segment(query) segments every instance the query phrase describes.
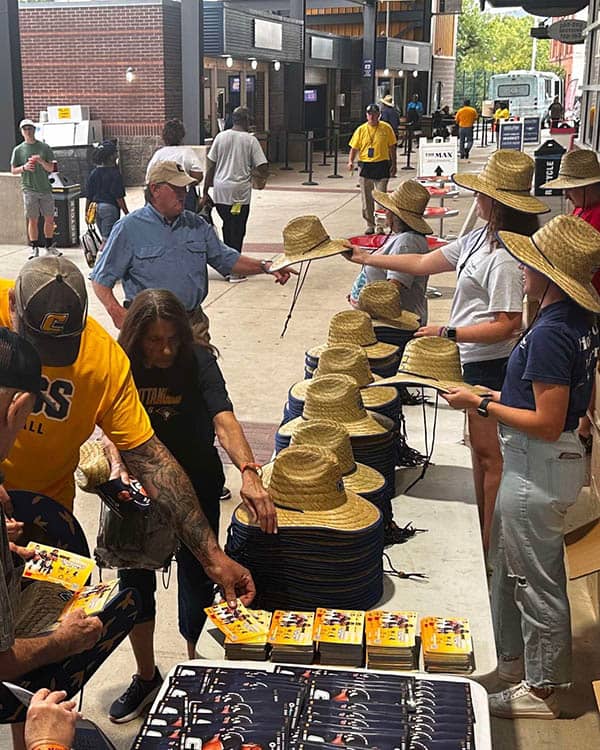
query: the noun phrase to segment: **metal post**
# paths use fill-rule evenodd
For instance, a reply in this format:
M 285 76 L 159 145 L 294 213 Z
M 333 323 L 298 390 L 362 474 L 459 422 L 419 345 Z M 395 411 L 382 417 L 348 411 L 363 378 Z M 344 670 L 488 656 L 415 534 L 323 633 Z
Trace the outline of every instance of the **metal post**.
M 289 165 L 289 134 L 287 129 L 283 131 L 284 135 L 284 166 L 279 169 L 282 171 L 294 171 Z
M 309 146 L 310 134 L 313 131 L 306 131 L 305 136 L 305 152 L 304 169 L 298 171 L 301 173 L 309 173 Z
M 412 151 L 412 145 L 413 131 L 412 126 L 407 123 L 406 130 L 407 134 L 407 138 L 405 141 L 405 153 L 407 157 L 406 165 L 401 170 L 414 170 L 410 163 L 410 159 Z
M 302 183 L 302 185 L 307 186 L 315 186 L 319 184 L 312 179 L 313 173 L 313 149 L 314 135 L 313 131 L 308 131 L 307 145 L 308 175 L 308 180 Z
M 339 142 L 339 130 L 338 126 L 334 126 L 334 170 L 333 174 L 329 175 L 328 178 L 343 178 L 343 175 L 338 174 L 338 164 Z
M 327 158 L 328 136 L 327 137 L 328 130 L 328 126 L 326 126 L 326 134 L 323 141 L 323 157 L 322 166 L 327 166 Z

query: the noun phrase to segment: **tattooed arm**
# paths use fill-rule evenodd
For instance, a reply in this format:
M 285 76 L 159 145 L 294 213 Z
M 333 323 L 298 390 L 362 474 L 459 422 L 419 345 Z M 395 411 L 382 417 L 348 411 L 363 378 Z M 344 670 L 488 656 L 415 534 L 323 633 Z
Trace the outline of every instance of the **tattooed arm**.
M 177 535 L 202 564 L 208 576 L 220 586 L 227 601 L 232 603 L 238 595 L 245 604 L 250 604 L 255 594 L 255 588 L 250 572 L 227 556 L 220 547 L 201 507 L 188 477 L 169 451 L 154 435 L 138 448 L 120 452 L 129 473 L 140 481 L 151 498 L 172 521 Z

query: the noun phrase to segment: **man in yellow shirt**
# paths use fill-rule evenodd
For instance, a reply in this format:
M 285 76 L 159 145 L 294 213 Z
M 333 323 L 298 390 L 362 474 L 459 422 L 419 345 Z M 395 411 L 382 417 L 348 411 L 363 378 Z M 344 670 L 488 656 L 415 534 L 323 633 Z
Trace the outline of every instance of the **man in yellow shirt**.
M 472 107 L 469 99 L 464 99 L 464 105 L 455 113 L 455 120 L 459 129 L 459 142 L 460 158 L 464 159 L 468 159 L 473 143 L 473 126 L 478 118 L 478 113 L 476 109 Z
M 374 189 L 387 193 L 389 177 L 396 177 L 396 135 L 388 123 L 380 121 L 380 110 L 378 104 L 369 104 L 366 110 L 367 121 L 356 129 L 349 143 L 350 149 L 348 166 L 351 173 L 354 168 L 354 162 L 357 156 L 360 169 L 360 181 L 362 209 L 362 215 L 366 222 L 366 235 L 375 233 L 374 204 L 372 193 Z
M 42 359 L 42 386 L 47 400 L 38 398 L 3 467 L 6 488 L 28 490 L 49 495 L 68 508 L 72 508 L 74 496 L 73 473 L 78 463 L 80 447 L 98 424 L 120 451 L 128 472 L 142 483 L 151 498 L 173 525 L 177 535 L 200 561 L 209 577 L 221 587 L 227 600 L 232 601 L 239 595 L 248 604 L 256 593 L 251 575 L 247 570 L 229 558 L 219 546 L 186 474 L 155 435 L 146 412 L 139 399 L 127 356 L 113 338 L 94 320 L 87 316 L 87 295 L 84 278 L 76 266 L 65 258 L 48 256 L 30 261 L 21 270 L 15 282 L 0 279 L 0 325 L 10 327 L 31 342 Z M 13 517 L 8 495 L 0 484 L 0 500 L 8 517 Z

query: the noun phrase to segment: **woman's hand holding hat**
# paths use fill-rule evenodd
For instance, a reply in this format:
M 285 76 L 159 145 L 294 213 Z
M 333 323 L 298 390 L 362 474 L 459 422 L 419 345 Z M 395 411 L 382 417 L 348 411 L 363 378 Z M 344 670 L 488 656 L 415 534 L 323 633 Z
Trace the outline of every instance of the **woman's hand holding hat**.
M 440 336 L 440 326 L 429 325 L 427 326 L 423 326 L 418 329 L 414 334 L 415 337 L 436 336 Z
M 358 246 L 354 246 L 348 243 L 349 251 L 342 253 L 342 254 L 345 259 L 350 261 L 361 265 L 365 264 L 366 260 L 370 254 Z
M 254 471 L 244 471 L 242 475 L 242 486 L 240 490 L 240 496 L 247 511 L 252 521 L 258 524 L 264 533 L 272 534 L 277 533 L 277 515 L 275 507 L 259 476 Z
M 481 402 L 482 396 L 477 394 L 467 388 L 462 387 L 458 388 L 455 388 L 448 392 L 442 392 L 441 395 L 453 409 L 476 409 Z

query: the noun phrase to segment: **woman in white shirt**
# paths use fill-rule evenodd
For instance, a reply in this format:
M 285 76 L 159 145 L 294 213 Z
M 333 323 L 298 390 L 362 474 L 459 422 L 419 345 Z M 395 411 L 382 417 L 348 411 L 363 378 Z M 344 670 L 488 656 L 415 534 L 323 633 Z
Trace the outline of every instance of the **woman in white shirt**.
M 510 150 L 498 150 L 492 154 L 480 174 L 457 174 L 452 177 L 455 183 L 475 192 L 478 217 L 486 223 L 458 240 L 426 255 L 370 255 L 354 247 L 351 260 L 357 263 L 417 275 L 428 275 L 457 270 L 457 282 L 448 326 L 424 326 L 417 331 L 416 336 L 438 335 L 457 341 L 460 350 L 464 379 L 468 384 L 485 386 L 493 390 L 501 390 L 507 361 L 521 327 L 523 292 L 522 274 L 517 263 L 497 241 L 497 231 L 509 230 L 530 236 L 538 229 L 537 215 L 550 210 L 545 204 L 530 195 L 534 161 L 524 153 Z M 502 461 L 495 423 L 469 411 L 468 418 L 472 455 L 475 490 L 478 504 L 484 549 L 488 550 L 493 511 L 502 470 Z

